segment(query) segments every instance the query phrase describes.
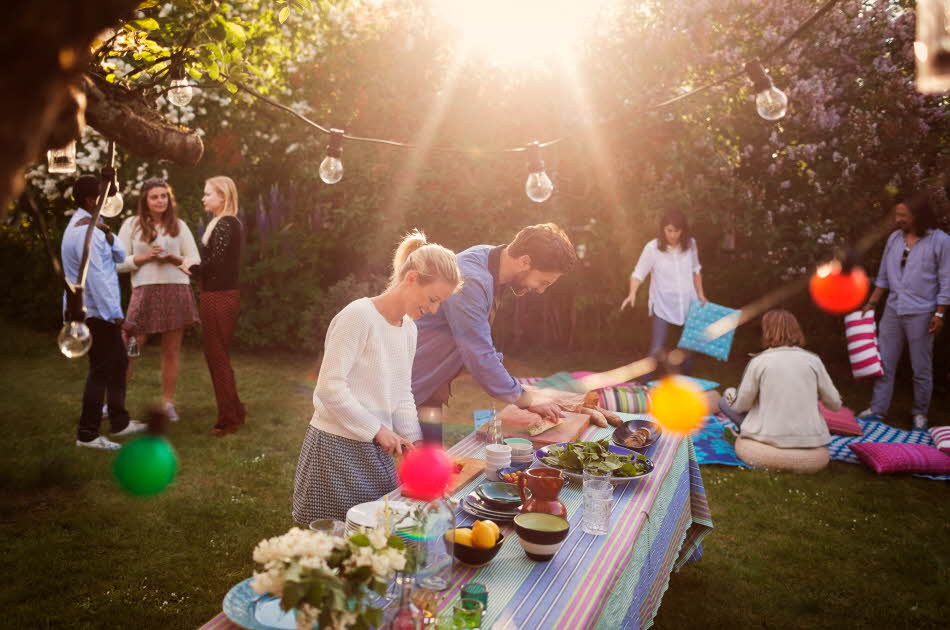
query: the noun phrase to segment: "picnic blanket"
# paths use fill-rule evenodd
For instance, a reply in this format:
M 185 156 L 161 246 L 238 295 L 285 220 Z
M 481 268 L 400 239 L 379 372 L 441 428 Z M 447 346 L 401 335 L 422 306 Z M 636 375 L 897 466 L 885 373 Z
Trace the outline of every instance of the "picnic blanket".
M 724 437 L 723 433 L 727 426 L 736 427 L 732 422 L 714 415 L 706 417 L 705 423 L 701 430 L 691 436 L 696 454 L 697 462 L 702 465 L 713 464 L 751 468 L 737 457 L 734 445 Z
M 840 461 L 856 464 L 861 462 L 849 447 L 850 444 L 862 442 L 895 443 L 920 444 L 934 446 L 934 442 L 928 431 L 908 431 L 896 428 L 881 421 L 872 419 L 881 416 L 867 416 L 856 420 L 862 431 L 862 436 L 834 436 L 828 447 L 831 458 Z M 950 475 L 924 475 L 918 474 L 913 476 L 930 479 L 950 481 Z

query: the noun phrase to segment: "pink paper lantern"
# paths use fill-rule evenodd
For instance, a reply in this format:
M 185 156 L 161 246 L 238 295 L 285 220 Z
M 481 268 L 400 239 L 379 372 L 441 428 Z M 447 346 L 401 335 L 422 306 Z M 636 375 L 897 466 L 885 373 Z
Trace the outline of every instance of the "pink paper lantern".
M 424 446 L 405 454 L 398 469 L 398 475 L 403 487 L 403 494 L 409 497 L 429 501 L 441 497 L 446 491 L 452 478 L 453 466 L 451 460 L 443 449 L 432 446 Z

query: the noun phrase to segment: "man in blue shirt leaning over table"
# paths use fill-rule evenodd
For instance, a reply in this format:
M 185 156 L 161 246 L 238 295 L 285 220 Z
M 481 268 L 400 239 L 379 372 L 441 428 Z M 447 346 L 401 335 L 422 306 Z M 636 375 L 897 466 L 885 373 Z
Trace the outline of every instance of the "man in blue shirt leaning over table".
M 878 336 L 884 374 L 875 381 L 871 406 L 860 415 L 886 415 L 891 402 L 897 367 L 906 341 L 913 371 L 914 397 L 912 412 L 913 429 L 926 430 L 928 425 L 927 415 L 933 390 L 933 354 L 934 338 L 944 326 L 944 318 L 950 302 L 950 236 L 938 228 L 929 197 L 926 193 L 918 193 L 895 206 L 895 222 L 898 227 L 887 240 L 874 290 L 863 310 L 873 310 L 886 290 L 890 291 L 880 323 Z
M 418 338 L 413 367 L 412 386 L 425 441 L 441 443 L 442 407 L 449 401 L 451 383 L 465 367 L 492 398 L 528 409 L 555 423 L 562 417 L 557 405 L 540 399 L 531 389 L 525 389 L 504 367 L 501 353 L 496 352 L 491 335 L 491 325 L 506 287 L 519 297 L 531 292 L 542 293 L 575 265 L 576 253 L 568 236 L 554 223 L 524 227 L 507 246 L 476 245 L 456 255 L 464 280 L 461 290 L 447 299 L 439 310 L 417 320 Z
M 77 436 L 77 446 L 108 450 L 121 449 L 119 444 L 99 434 L 99 426 L 102 419 L 102 402 L 106 396 L 112 437 L 121 437 L 143 431 L 147 425 L 130 419 L 125 406 L 127 358 L 122 332 L 124 322 L 116 264 L 126 258 L 126 251 L 120 240 L 114 237 L 104 223 L 99 222 L 92 239 L 83 294 L 86 311 L 86 323 L 92 335 L 92 345 L 89 351 L 89 371 L 83 395 L 82 410 Z M 64 232 L 61 248 L 61 254 L 65 276 L 68 282 L 75 283 L 78 278 L 86 234 L 101 186 L 97 177 L 87 175 L 79 178 L 74 185 L 73 195 L 79 206 Z

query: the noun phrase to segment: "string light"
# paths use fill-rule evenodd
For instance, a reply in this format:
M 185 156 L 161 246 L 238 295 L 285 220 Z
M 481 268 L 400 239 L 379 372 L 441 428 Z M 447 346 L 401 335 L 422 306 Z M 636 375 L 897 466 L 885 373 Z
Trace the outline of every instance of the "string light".
M 529 173 L 525 185 L 525 190 L 528 198 L 537 203 L 542 203 L 548 200 L 553 193 L 554 187 L 552 182 L 544 170 L 544 163 L 541 157 L 541 145 L 536 141 L 529 145 L 530 159 L 528 163 L 528 167 Z
M 766 120 L 773 121 L 783 118 L 787 112 L 788 104 L 788 99 L 784 92 L 775 87 L 771 79 L 765 72 L 760 62 L 756 60 L 746 64 L 745 68 L 753 83 L 756 93 L 756 109 L 759 116 Z
M 101 216 L 108 218 L 112 218 L 118 216 L 121 212 L 124 206 L 124 200 L 119 188 L 116 169 L 112 163 L 102 168 L 102 177 L 104 181 L 108 182 L 107 196 L 100 212 Z M 114 158 L 114 152 L 112 157 Z
M 76 172 L 76 142 L 74 140 L 69 142 L 66 146 L 58 149 L 47 150 L 48 170 L 49 173 L 59 173 L 66 174 Z
M 184 67 L 180 65 L 173 70 L 173 79 L 170 83 L 170 88 L 167 93 L 168 100 L 173 104 L 179 107 L 187 106 L 190 102 L 193 96 L 193 89 L 190 83 L 184 76 Z
M 339 129 L 330 129 L 330 141 L 326 149 L 326 156 L 321 163 L 319 169 L 319 174 L 322 181 L 328 184 L 334 184 L 339 182 L 342 178 L 344 170 L 342 162 L 340 158 L 342 154 L 342 143 L 344 135 L 344 131 Z

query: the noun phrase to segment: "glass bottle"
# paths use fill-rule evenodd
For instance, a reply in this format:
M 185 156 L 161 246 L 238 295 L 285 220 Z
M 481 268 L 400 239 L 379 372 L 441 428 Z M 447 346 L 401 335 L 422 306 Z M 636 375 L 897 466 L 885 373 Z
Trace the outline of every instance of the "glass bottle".
M 444 497 L 428 503 L 422 510 L 420 517 L 421 536 L 417 548 L 417 580 L 420 587 L 436 591 L 442 591 L 448 587 L 453 561 L 452 540 L 446 538 L 446 533 L 455 529 L 455 512 Z
M 136 336 L 132 335 L 128 336 L 127 351 L 127 357 L 138 357 L 140 353 L 139 347 Z
M 387 627 L 388 630 L 421 630 L 422 626 L 422 615 L 420 611 L 413 603 L 411 597 L 414 579 L 411 575 L 400 573 L 396 577 L 396 581 L 400 588 L 399 602 L 392 620 Z

